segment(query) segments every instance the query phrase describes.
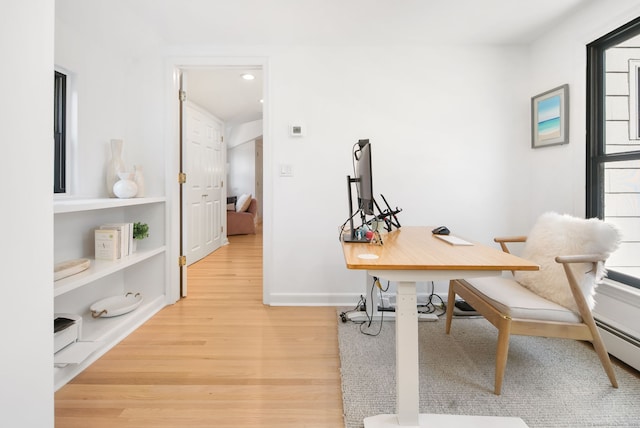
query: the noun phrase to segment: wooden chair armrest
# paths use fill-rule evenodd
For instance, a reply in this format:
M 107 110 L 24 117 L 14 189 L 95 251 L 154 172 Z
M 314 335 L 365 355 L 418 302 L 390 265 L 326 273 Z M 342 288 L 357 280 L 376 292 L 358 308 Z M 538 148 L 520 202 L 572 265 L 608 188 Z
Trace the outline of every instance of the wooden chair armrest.
M 498 243 L 505 242 L 503 243 L 518 242 L 526 242 L 527 238 L 527 236 L 512 236 L 510 237 L 498 237 L 494 238 L 494 242 Z
M 506 244 L 511 243 L 526 242 L 527 238 L 526 236 L 512 236 L 510 237 L 498 237 L 494 238 L 494 242 L 496 242 L 500 244 L 502 251 L 506 253 L 510 253 L 510 252 Z
M 591 311 L 587 303 L 579 282 L 571 268 L 570 264 L 575 263 L 591 263 L 593 272 L 595 273 L 598 267 L 598 262 L 603 262 L 608 258 L 600 254 L 588 254 L 584 255 L 578 255 L 556 256 L 555 261 L 562 264 L 572 293 L 580 314 L 585 319 L 589 319 L 593 322 Z
M 602 261 L 603 263 L 606 259 L 605 256 L 597 254 L 589 254 L 585 255 L 579 255 L 557 256 L 555 259 L 556 262 L 561 263 L 596 263 Z

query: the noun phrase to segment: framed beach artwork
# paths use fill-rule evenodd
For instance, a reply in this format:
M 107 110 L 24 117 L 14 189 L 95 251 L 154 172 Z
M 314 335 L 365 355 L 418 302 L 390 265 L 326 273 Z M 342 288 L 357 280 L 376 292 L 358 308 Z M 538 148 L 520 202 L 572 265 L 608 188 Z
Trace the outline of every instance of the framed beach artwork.
M 532 148 L 536 148 L 557 145 L 565 144 L 569 142 L 569 86 L 566 84 L 534 96 L 531 100 L 531 104 Z

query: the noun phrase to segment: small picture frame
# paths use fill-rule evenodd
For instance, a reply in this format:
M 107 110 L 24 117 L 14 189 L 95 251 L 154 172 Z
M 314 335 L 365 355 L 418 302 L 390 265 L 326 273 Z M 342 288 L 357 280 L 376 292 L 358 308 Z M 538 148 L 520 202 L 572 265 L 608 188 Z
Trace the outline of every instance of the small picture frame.
M 569 85 L 565 84 L 535 96 L 531 98 L 531 122 L 532 134 L 531 147 L 536 148 L 567 144 L 569 141 Z

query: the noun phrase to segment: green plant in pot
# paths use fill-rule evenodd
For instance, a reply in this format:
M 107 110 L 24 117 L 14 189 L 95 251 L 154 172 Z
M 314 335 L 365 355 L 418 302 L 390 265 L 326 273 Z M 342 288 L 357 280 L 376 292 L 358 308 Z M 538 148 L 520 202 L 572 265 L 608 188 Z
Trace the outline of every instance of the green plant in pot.
M 148 224 L 139 222 L 135 222 L 133 225 L 133 252 L 135 252 L 137 247 L 137 241 L 145 238 L 149 236 L 149 228 Z

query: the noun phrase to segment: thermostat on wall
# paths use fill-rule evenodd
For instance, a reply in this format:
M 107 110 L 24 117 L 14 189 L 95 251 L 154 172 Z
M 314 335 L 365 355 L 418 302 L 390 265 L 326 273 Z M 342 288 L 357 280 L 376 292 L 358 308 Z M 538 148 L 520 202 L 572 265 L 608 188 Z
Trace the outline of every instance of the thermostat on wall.
M 289 128 L 289 132 L 291 136 L 303 136 L 304 134 L 304 128 L 302 124 L 296 124 L 294 125 L 290 125 Z

